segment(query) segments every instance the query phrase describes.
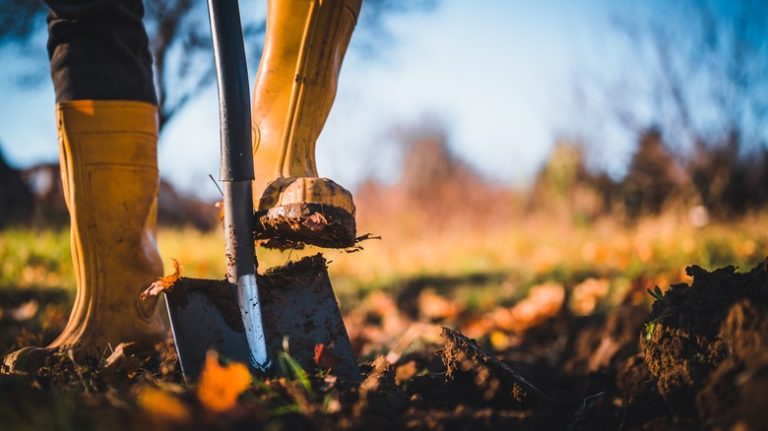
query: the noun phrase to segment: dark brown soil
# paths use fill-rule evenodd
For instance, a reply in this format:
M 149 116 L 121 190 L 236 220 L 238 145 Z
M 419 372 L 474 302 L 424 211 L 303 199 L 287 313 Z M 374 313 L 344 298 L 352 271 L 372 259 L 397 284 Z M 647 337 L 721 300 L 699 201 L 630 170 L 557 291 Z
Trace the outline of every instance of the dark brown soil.
M 695 266 L 687 268 L 693 283 L 673 285 L 665 292 L 653 291 L 657 299 L 650 311 L 634 294 L 607 313 L 581 317 L 571 315 L 567 309 L 518 335 L 514 344 L 501 351 L 494 351 L 484 338 L 475 342 L 453 330 L 443 329 L 442 340 L 418 348 L 389 361 L 382 357 L 362 361 L 363 382 L 359 385 L 346 385 L 319 371 L 308 369 L 310 389 L 295 374 L 263 381 L 248 390 L 234 409 L 218 414 L 205 411 L 195 396 L 194 388 L 181 385 L 171 343 L 157 346 L 156 354 L 143 360 L 128 352 L 118 366 L 108 366 L 102 361 L 78 364 L 65 361 L 46 376 L 33 378 L 0 377 L 0 429 L 14 429 L 33 426 L 54 429 L 58 423 L 77 429 L 132 429 L 143 428 L 190 429 L 235 429 L 408 430 L 499 429 L 573 430 L 764 429 L 768 426 L 768 290 L 768 266 L 764 262 L 749 272 L 739 273 L 732 267 L 709 272 Z M 162 421 L 139 408 L 135 394 L 145 387 L 158 387 L 171 392 L 189 408 L 187 419 L 179 422 Z M 15 322 L 0 319 L 0 334 L 13 333 Z M 9 307 L 9 298 L 0 296 L 1 306 Z
M 768 279 L 768 268 L 764 262 L 748 273 L 737 273 L 732 266 L 709 272 L 695 266 L 687 268 L 688 274 L 694 278 L 692 285 L 673 285 L 664 296 L 654 303 L 646 334 L 641 340 L 640 348 L 649 372 L 655 382 L 655 390 L 679 420 L 693 423 L 699 426 L 729 428 L 739 423 L 753 429 L 763 428 L 768 422 L 768 398 L 755 395 L 768 388 Z

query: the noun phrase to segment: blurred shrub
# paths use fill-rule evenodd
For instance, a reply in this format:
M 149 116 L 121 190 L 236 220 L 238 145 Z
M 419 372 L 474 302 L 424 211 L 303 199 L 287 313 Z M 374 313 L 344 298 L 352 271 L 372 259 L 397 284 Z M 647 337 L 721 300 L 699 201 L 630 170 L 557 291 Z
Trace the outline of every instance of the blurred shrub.
M 625 213 L 629 219 L 635 219 L 642 215 L 655 215 L 677 204 L 686 202 L 691 194 L 691 185 L 689 175 L 682 166 L 667 150 L 663 143 L 660 131 L 652 127 L 641 134 L 636 150 L 631 160 L 626 177 L 621 181 L 620 186 Z
M 23 170 L 16 170 L 6 165 L 0 153 L 0 229 L 9 225 L 44 227 L 64 227 L 69 225 L 69 217 L 60 176 L 59 165 L 54 163 L 37 164 Z M 213 229 L 219 223 L 218 210 L 213 203 L 178 191 L 168 182 L 161 179 L 159 186 L 158 209 L 158 220 L 160 225 L 180 227 L 189 225 L 204 231 Z
M 768 201 L 768 152 L 763 148 L 743 154 L 743 142 L 735 131 L 723 142 L 707 143 L 702 140 L 698 140 L 687 168 L 703 205 L 714 215 L 721 218 L 738 216 L 751 211 L 762 209 Z
M 529 200 L 529 208 L 565 214 L 574 219 L 590 221 L 604 215 L 619 215 L 631 222 L 643 216 L 652 216 L 668 211 L 689 213 L 698 217 L 724 219 L 740 216 L 763 209 L 768 202 L 768 153 L 765 149 L 749 152 L 744 151 L 737 134 L 733 134 L 724 142 L 709 143 L 700 139 L 690 155 L 673 155 L 663 140 L 661 130 L 650 128 L 640 134 L 635 151 L 629 163 L 627 173 L 622 179 L 613 179 L 604 173 L 588 171 L 585 164 L 583 146 L 565 140 L 556 144 L 537 176 Z
M 535 212 L 540 211 L 547 212 L 576 222 L 589 221 L 606 212 L 612 200 L 611 196 L 610 183 L 604 184 L 603 179 L 590 174 L 586 168 L 584 161 L 583 148 L 578 144 L 563 140 L 555 144 L 552 151 L 537 175 L 529 195 L 528 204 L 528 209 Z M 609 186 L 604 190 L 600 187 Z
M 27 217 L 32 208 L 33 202 L 32 194 L 23 181 L 20 172 L 14 169 L 7 164 L 1 152 L 0 153 L 0 228 L 10 224 L 20 223 Z
M 516 196 L 510 188 L 486 178 L 452 152 L 449 146 L 449 138 L 444 128 L 437 123 L 404 129 L 397 134 L 403 153 L 400 176 L 390 185 L 371 179 L 364 182 L 355 193 L 359 211 L 358 217 L 364 225 L 366 220 L 372 218 L 379 220 L 384 216 L 402 227 L 417 231 L 426 229 L 432 231 L 450 228 L 480 227 L 506 223 L 518 205 L 514 204 Z

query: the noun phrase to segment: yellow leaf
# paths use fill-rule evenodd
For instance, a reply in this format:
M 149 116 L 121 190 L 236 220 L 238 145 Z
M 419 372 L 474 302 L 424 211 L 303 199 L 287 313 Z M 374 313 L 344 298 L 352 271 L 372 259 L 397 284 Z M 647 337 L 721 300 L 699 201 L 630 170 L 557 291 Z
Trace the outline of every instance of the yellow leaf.
M 593 313 L 598 305 L 599 301 L 606 297 L 610 291 L 610 282 L 606 279 L 589 278 L 575 286 L 572 292 L 570 304 L 575 314 L 585 316 Z
M 508 348 L 510 344 L 508 335 L 501 331 L 495 330 L 491 332 L 489 339 L 491 346 L 497 351 L 502 351 Z
M 251 385 L 252 377 L 247 367 L 243 364 L 234 362 L 225 366 L 219 365 L 218 354 L 210 349 L 207 354 L 206 359 L 197 390 L 197 395 L 202 405 L 210 410 L 218 412 L 228 410 L 236 404 L 238 396 Z
M 143 388 L 138 394 L 137 399 L 139 406 L 151 415 L 160 419 L 167 420 L 173 422 L 184 422 L 188 420 L 190 415 L 188 409 L 178 398 L 167 392 L 156 388 Z

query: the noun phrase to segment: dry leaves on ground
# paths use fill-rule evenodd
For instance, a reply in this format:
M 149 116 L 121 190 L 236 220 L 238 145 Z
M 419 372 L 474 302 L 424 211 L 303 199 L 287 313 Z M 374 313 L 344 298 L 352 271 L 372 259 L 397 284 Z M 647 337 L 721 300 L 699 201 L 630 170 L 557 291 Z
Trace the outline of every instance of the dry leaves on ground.
M 246 365 L 235 362 L 222 366 L 219 362 L 218 354 L 214 351 L 210 350 L 207 355 L 204 367 L 198 384 L 197 393 L 198 398 L 202 405 L 211 411 L 218 412 L 228 410 L 235 405 L 240 394 L 249 388 L 252 382 L 252 377 Z

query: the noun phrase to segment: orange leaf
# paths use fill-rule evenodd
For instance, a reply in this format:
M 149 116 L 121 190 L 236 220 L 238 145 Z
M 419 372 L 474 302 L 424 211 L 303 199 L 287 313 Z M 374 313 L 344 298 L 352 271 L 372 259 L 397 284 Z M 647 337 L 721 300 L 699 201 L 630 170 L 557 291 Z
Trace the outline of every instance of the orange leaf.
M 399 385 L 409 380 L 417 373 L 418 369 L 415 361 L 412 360 L 396 367 L 395 374 L 395 381 L 397 385 Z
M 140 407 L 156 418 L 176 422 L 184 422 L 188 420 L 190 415 L 188 408 L 176 397 L 165 391 L 159 389 L 146 387 L 137 394 L 137 401 Z
M 443 297 L 436 293 L 434 289 L 429 288 L 422 290 L 418 297 L 418 303 L 420 314 L 428 319 L 437 320 L 455 318 L 460 310 L 458 305 L 456 302 Z
M 160 278 L 154 282 L 144 291 L 140 295 L 140 299 L 143 300 L 151 296 L 156 296 L 163 292 L 171 289 L 174 284 L 178 281 L 181 276 L 181 270 L 179 262 L 175 259 L 171 258 L 174 269 L 174 273 Z
M 250 372 L 244 364 L 234 362 L 225 366 L 219 365 L 218 354 L 210 349 L 207 354 L 206 359 L 197 390 L 198 399 L 207 409 L 218 412 L 228 410 L 235 405 L 240 394 L 250 387 L 252 380 Z
M 493 330 L 490 334 L 489 339 L 491 346 L 497 351 L 502 351 L 506 349 L 510 346 L 510 337 L 505 333 L 501 331 L 497 330 Z
M 324 344 L 320 343 L 319 343 L 315 345 L 314 354 L 314 361 L 316 365 L 319 365 L 320 361 L 322 357 L 325 346 Z
M 319 343 L 315 345 L 314 354 L 314 361 L 317 366 L 325 369 L 329 369 L 333 370 L 337 366 L 341 359 L 333 353 L 333 342 L 329 345 Z

